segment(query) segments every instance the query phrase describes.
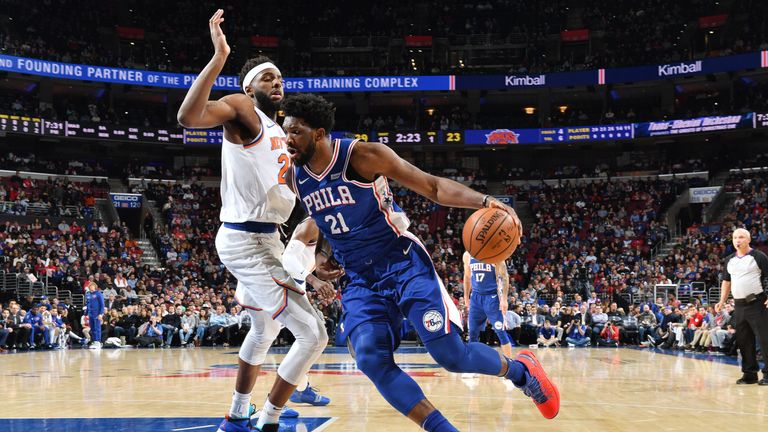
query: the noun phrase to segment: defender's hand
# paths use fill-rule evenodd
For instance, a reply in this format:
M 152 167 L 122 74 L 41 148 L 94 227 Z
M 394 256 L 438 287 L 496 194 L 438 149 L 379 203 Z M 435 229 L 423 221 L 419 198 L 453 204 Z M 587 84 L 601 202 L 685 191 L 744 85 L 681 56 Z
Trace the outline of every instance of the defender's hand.
M 210 19 L 209 22 L 209 27 L 213 44 L 215 49 L 215 53 L 226 57 L 231 53 L 231 49 L 227 43 L 226 38 L 220 26 L 220 24 L 224 21 L 223 14 L 223 9 L 218 9 Z
M 307 283 L 309 283 L 314 288 L 319 300 L 320 300 L 321 304 L 326 305 L 330 304 L 336 296 L 336 292 L 333 285 L 327 281 L 321 280 L 311 274 L 307 279 Z

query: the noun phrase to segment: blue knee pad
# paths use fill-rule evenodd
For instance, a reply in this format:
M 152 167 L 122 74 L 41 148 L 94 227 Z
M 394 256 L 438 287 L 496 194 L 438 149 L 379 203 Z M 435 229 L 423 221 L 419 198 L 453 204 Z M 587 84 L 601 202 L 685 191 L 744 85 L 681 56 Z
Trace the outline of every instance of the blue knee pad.
M 435 361 L 450 372 L 469 373 L 479 373 L 487 375 L 497 375 L 501 372 L 502 366 L 501 358 L 497 351 L 485 344 L 473 342 L 466 343 L 462 341 L 456 326 L 452 324 L 452 331 L 439 338 L 425 343 L 426 348 Z
M 359 369 L 373 382 L 382 396 L 396 409 L 406 417 L 418 403 L 426 398 L 416 382 L 395 364 L 393 355 L 394 339 L 389 324 L 382 322 L 366 322 L 359 325 L 351 332 L 349 339 L 351 351 Z

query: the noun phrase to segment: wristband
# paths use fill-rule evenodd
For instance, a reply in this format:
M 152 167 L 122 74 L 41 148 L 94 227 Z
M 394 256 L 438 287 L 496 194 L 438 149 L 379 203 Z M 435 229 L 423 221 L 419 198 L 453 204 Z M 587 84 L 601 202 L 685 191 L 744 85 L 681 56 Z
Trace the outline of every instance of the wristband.
M 491 195 L 486 194 L 483 199 L 482 204 L 483 207 L 485 208 L 487 205 L 487 201 L 490 196 Z
M 302 242 L 298 240 L 290 240 L 284 251 L 282 258 L 282 263 L 284 268 L 292 278 L 300 280 L 306 280 L 306 277 L 310 274 L 313 269 L 315 262 L 313 250 Z

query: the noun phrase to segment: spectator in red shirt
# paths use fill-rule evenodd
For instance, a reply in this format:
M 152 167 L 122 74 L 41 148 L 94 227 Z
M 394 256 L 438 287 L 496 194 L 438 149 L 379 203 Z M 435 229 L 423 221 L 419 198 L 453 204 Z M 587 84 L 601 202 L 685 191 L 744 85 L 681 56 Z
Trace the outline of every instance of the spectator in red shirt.
M 620 332 L 614 321 L 609 321 L 605 328 L 601 332 L 598 341 L 598 346 L 618 347 L 619 343 Z

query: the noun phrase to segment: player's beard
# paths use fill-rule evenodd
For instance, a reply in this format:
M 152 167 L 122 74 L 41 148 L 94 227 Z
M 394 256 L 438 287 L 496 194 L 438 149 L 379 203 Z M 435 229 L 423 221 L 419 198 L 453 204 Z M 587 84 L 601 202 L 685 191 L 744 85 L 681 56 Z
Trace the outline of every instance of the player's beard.
M 310 140 L 309 144 L 307 145 L 305 150 L 298 152 L 298 156 L 293 161 L 296 165 L 301 166 L 305 165 L 311 160 L 315 153 L 316 149 L 316 144 L 314 140 Z
M 282 100 L 276 101 L 271 100 L 269 94 L 255 89 L 254 94 L 254 98 L 256 102 L 257 107 L 266 114 L 271 117 L 279 110 L 281 106 Z

